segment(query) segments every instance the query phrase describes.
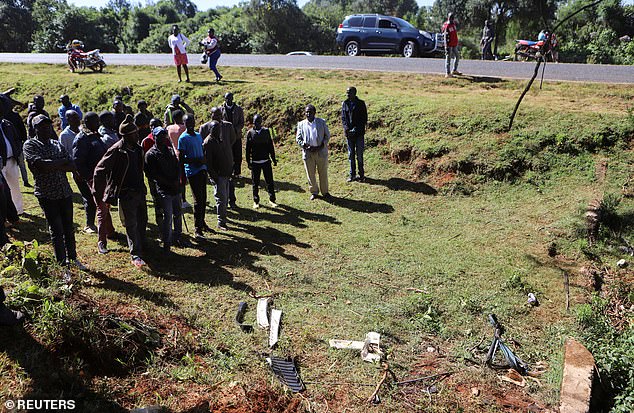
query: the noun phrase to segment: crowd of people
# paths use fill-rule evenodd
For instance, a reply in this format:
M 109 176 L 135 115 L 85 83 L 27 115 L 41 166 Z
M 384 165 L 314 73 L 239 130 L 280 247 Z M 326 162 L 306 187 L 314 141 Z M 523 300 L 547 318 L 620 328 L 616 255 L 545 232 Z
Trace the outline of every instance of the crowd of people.
M 253 208 L 260 209 L 259 186 L 263 174 L 271 207 L 278 207 L 272 168 L 277 164 L 272 130 L 263 126 L 265 121 L 260 114 L 253 115 L 251 128 L 245 133 L 245 112 L 234 100 L 234 96 L 230 91 L 224 95 L 224 103 L 211 109 L 210 120 L 197 129 L 194 111 L 177 95 L 173 95 L 161 119 L 152 115 L 145 100 L 138 100 L 136 113 L 118 96 L 114 97 L 112 107 L 100 113 L 90 111 L 85 113 L 65 94 L 60 97 L 58 113 L 61 130 L 58 137 L 53 121 L 45 109 L 44 97 L 38 94 L 29 105 L 27 119 L 23 120 L 12 108 L 19 104 L 5 94 L 0 94 L 0 159 L 2 170 L 0 177 L 0 247 L 9 242 L 5 227 L 17 225 L 24 210 L 19 180 L 22 176 L 24 186 L 30 186 L 24 164 L 28 165 L 34 179 L 34 192 L 47 222 L 56 260 L 62 266 L 88 269 L 77 257 L 74 223 L 72 191 L 68 178 L 70 174 L 82 198 L 85 212 L 84 233 L 96 234 L 98 254 L 109 254 L 108 241 L 117 237 L 111 215 L 111 206 L 116 205 L 126 234 L 131 262 L 137 269 L 144 266 L 144 246 L 148 221 L 146 177 L 153 204 L 156 223 L 160 230 L 162 251 L 191 246 L 183 234 L 183 210 L 188 208 L 185 191 L 188 184 L 193 197 L 194 239 L 203 241 L 212 228 L 206 223 L 207 185 L 214 184 L 218 231 L 228 231 L 230 224 L 227 217 L 227 209 L 236 208 L 235 181 L 241 177 L 243 157 L 243 135 L 246 164 L 251 172 Z M 328 143 L 331 136 L 326 121 L 316 116 L 316 107 L 309 103 L 305 108 L 305 119 L 297 124 L 296 141 L 301 148 L 311 199 L 330 199 L 328 184 Z M 341 109 L 343 131 L 347 141 L 350 166 L 348 181 L 363 181 L 365 177 L 363 158 L 367 109 L 354 87 L 349 87 Z M 0 297 L 0 325 L 20 321 L 22 314 L 5 308 L 3 291 Z M 64 276 L 71 277 L 68 269 Z

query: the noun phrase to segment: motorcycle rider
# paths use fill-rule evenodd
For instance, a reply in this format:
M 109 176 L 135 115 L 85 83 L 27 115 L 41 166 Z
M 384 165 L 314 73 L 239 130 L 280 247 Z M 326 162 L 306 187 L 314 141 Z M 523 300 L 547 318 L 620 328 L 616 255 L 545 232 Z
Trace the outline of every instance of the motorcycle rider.
M 67 44 L 66 48 L 68 55 L 68 62 L 71 72 L 76 72 L 74 71 L 78 69 L 77 65 L 76 60 L 80 58 L 83 52 L 84 44 L 79 40 L 75 39 Z

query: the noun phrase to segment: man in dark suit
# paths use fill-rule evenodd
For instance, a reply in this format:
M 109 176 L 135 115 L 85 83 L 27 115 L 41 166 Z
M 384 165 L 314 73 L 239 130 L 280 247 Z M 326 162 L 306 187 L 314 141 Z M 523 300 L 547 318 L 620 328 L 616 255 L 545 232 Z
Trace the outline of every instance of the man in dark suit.
M 347 89 L 347 98 L 342 104 L 342 123 L 345 137 L 347 138 L 348 152 L 348 156 L 350 164 L 350 172 L 348 182 L 357 180 L 364 181 L 365 175 L 363 159 L 364 147 L 364 137 L 367 120 L 367 111 L 365 103 L 357 97 L 357 89 L 352 86 Z M 358 164 L 358 168 L 359 176 L 356 175 L 356 164 Z

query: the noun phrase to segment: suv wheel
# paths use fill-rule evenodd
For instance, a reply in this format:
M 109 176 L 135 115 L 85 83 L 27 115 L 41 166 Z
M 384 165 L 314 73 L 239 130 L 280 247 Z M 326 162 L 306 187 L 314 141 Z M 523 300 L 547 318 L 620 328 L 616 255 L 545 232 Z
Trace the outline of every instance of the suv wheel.
M 412 41 L 408 41 L 404 46 L 402 52 L 403 56 L 407 58 L 414 57 L 416 56 L 416 46 L 414 42 Z
M 353 57 L 358 55 L 359 53 L 359 46 L 357 42 L 355 41 L 350 41 L 346 44 L 345 51 L 346 55 L 351 56 Z

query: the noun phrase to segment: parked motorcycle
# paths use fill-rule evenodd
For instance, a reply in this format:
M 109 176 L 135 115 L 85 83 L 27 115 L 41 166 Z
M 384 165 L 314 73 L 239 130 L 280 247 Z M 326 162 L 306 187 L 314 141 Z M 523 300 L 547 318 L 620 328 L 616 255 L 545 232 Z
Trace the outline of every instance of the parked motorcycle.
M 100 54 L 100 49 L 96 49 L 86 52 L 83 51 L 83 43 L 75 40 L 68 44 L 66 48 L 68 55 L 68 62 L 71 72 L 79 71 L 83 72 L 87 67 L 95 72 L 102 72 L 106 64 Z
M 544 40 L 535 41 L 527 40 L 516 40 L 514 56 L 514 61 L 523 60 L 527 61 L 530 60 L 535 60 L 542 57 L 542 53 L 545 60 L 556 61 L 554 50 L 557 43 L 553 44 L 551 39 L 550 47 L 547 49 L 544 48 L 546 41 Z

